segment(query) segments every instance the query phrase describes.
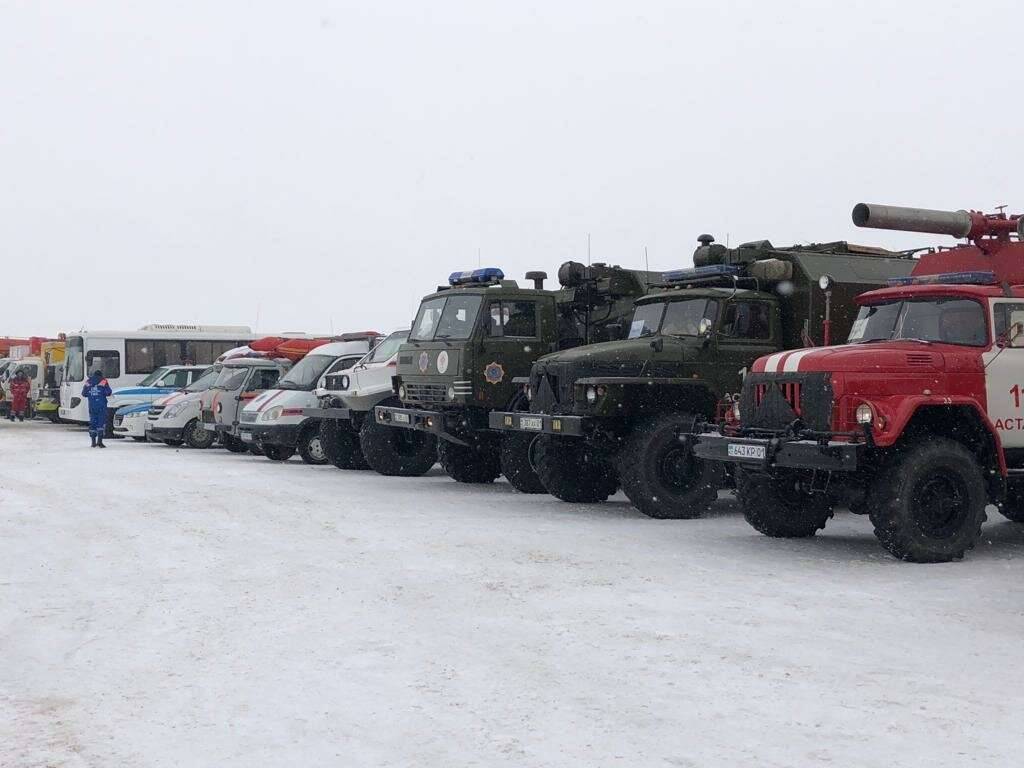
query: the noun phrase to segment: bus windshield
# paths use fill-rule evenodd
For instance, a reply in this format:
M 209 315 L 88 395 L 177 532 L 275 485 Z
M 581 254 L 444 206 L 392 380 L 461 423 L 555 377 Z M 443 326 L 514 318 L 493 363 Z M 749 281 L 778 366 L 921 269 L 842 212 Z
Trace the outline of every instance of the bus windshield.
M 66 356 L 65 361 L 66 379 L 71 382 L 78 382 L 84 380 L 84 342 L 83 338 L 78 336 L 67 338 L 66 347 Z
M 431 298 L 423 302 L 417 314 L 409 340 L 414 341 L 447 340 L 465 340 L 471 337 L 482 299 L 479 294 L 464 294 Z
M 980 303 L 970 299 L 950 298 L 928 298 L 930 299 L 902 300 L 861 307 L 851 329 L 848 339 L 848 343 L 864 343 L 893 340 L 906 340 L 927 343 L 944 343 L 968 346 L 985 346 L 988 338 L 984 311 Z

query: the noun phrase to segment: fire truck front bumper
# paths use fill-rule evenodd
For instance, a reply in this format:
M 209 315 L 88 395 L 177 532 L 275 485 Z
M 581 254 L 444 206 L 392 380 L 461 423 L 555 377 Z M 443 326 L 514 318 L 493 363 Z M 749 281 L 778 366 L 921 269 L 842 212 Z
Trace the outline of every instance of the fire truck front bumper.
M 863 461 L 863 453 L 867 448 L 866 443 L 823 439 L 804 439 L 780 437 L 746 437 L 723 435 L 718 431 L 695 435 L 694 453 L 700 459 L 728 463 L 752 470 L 793 469 L 805 469 L 821 471 L 855 472 Z
M 580 437 L 585 436 L 590 417 L 580 416 L 555 416 L 525 412 L 495 412 L 488 414 L 489 426 L 492 430 L 503 431 L 510 431 L 561 436 Z

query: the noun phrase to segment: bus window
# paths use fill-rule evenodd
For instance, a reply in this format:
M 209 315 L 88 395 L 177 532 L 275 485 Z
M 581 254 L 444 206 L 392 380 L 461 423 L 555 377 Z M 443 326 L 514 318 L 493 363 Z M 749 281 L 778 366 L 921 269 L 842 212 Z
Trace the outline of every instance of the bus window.
M 120 377 L 120 353 L 116 351 L 92 350 L 86 354 L 86 368 L 89 374 L 98 369 L 101 371 L 104 378 L 115 379 Z
M 85 377 L 84 372 L 84 342 L 81 336 L 68 338 L 66 345 L 66 353 L 65 366 L 67 374 L 66 377 L 68 381 L 73 382 L 83 381 Z

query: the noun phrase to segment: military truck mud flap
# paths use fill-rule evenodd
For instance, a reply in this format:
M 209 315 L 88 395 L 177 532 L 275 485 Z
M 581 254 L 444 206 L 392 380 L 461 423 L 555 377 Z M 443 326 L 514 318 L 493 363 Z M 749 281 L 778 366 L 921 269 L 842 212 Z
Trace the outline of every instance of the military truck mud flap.
M 302 415 L 308 418 L 327 419 L 347 421 L 351 419 L 351 410 L 347 408 L 303 408 Z
M 558 436 L 581 437 L 587 433 L 586 429 L 589 418 L 578 416 L 554 416 L 524 412 L 495 412 L 488 413 L 489 427 L 494 430 L 524 432 L 536 434 L 546 434 Z
M 417 430 L 433 434 L 439 438 L 460 445 L 470 447 L 469 443 L 461 439 L 447 429 L 446 414 L 441 412 L 391 406 L 375 406 L 374 411 L 374 417 L 377 423 L 392 427 Z
M 701 459 L 735 464 L 751 469 L 761 469 L 782 468 L 848 472 L 856 471 L 860 463 L 860 456 L 866 446 L 862 443 L 787 439 L 777 438 L 765 439 L 732 437 L 714 433 L 696 435 L 695 455 Z

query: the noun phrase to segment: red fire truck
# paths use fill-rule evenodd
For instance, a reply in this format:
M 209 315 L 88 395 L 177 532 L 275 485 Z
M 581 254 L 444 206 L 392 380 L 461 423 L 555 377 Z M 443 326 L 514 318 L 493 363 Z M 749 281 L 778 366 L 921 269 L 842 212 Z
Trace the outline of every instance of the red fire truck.
M 897 558 L 924 563 L 959 559 L 977 543 L 987 504 L 996 504 L 1008 520 L 1024 521 L 1024 217 L 858 204 L 852 214 L 857 226 L 950 235 L 968 241 L 955 247 L 935 249 L 923 254 L 910 277 L 889 280 L 891 286 L 859 295 L 860 310 L 845 345 L 787 351 L 760 358 L 747 376 L 727 425 L 696 437 L 695 453 L 702 459 L 722 461 L 732 465 L 745 518 L 758 532 L 777 537 L 808 537 L 824 527 L 837 503 L 869 516 L 880 543 Z

